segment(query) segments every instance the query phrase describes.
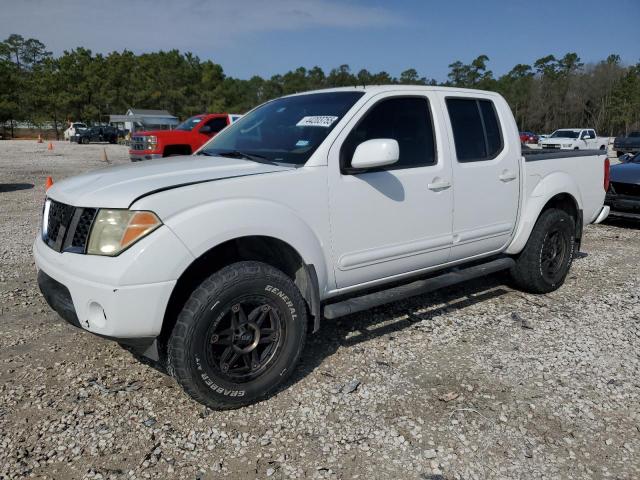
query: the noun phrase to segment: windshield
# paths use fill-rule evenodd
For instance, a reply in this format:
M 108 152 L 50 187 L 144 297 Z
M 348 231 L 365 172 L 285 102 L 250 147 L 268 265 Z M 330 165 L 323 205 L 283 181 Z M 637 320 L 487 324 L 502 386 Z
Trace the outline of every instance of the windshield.
M 635 131 L 630 133 L 629 133 L 628 137 L 640 137 L 640 131 Z
M 203 120 L 203 116 L 193 116 L 183 122 L 176 127 L 175 130 L 191 131 L 191 130 Z
M 568 138 L 577 139 L 579 134 L 579 132 L 570 130 L 556 130 L 551 136 L 551 138 Z
M 365 92 L 327 92 L 284 97 L 267 103 L 254 110 L 224 130 L 202 149 L 201 153 L 208 155 L 220 155 L 240 152 L 245 156 L 259 157 L 271 162 L 300 165 L 304 165 L 314 152 L 340 120 Z

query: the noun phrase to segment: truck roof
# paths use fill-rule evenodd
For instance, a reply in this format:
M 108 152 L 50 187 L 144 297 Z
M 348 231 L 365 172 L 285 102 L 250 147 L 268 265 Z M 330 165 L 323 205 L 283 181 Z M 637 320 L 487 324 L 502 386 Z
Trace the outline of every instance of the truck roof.
M 315 90 L 296 93 L 288 96 L 328 92 L 357 91 L 371 93 L 378 93 L 401 90 L 406 91 L 415 91 L 420 92 L 437 91 L 467 93 L 481 93 L 500 97 L 500 93 L 485 90 L 454 87 L 436 86 L 408 85 L 396 84 L 391 85 L 373 85 L 346 87 L 339 87 Z

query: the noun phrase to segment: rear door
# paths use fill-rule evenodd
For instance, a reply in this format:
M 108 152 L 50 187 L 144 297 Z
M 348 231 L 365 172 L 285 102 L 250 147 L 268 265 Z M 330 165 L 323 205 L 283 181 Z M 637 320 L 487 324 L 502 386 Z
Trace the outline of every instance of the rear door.
M 505 247 L 512 235 L 517 219 L 519 197 L 520 151 L 515 144 L 504 139 L 516 138 L 515 122 L 512 117 L 502 119 L 501 112 L 509 112 L 506 102 L 500 98 L 470 94 L 458 94 L 451 96 L 445 94 L 443 100 L 449 121 L 448 125 L 453 145 L 452 163 L 453 167 L 453 187 L 454 203 L 452 260 L 458 260 L 497 251 Z M 494 101 L 502 102 L 498 109 Z

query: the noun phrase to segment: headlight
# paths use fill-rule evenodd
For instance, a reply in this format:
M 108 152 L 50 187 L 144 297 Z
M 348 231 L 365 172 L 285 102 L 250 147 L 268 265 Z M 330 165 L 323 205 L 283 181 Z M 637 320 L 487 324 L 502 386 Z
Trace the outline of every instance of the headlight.
M 146 141 L 149 146 L 154 147 L 157 145 L 157 136 L 146 136 Z
M 87 250 L 88 254 L 115 256 L 163 224 L 154 213 L 149 211 L 135 211 L 120 209 L 100 209 L 94 221 L 90 235 Z

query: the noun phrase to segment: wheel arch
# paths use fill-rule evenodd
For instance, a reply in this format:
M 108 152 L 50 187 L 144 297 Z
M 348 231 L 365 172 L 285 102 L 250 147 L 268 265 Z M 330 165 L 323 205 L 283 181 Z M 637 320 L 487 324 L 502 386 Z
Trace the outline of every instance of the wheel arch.
M 524 248 L 537 220 L 544 211 L 550 208 L 559 208 L 570 214 L 576 223 L 576 241 L 579 246 L 582 235 L 583 224 L 582 205 L 580 191 L 575 181 L 567 173 L 557 172 L 546 177 L 540 181 L 529 195 L 522 215 L 522 219 L 511 243 L 505 252 L 509 254 L 518 254 Z
M 179 277 L 170 296 L 165 313 L 159 338 L 161 344 L 165 344 L 175 324 L 179 313 L 195 288 L 206 278 L 215 272 L 226 266 L 239 261 L 260 261 L 279 269 L 293 280 L 306 302 L 313 322 L 313 332 L 318 331 L 320 320 L 320 296 L 318 278 L 315 265 L 306 263 L 303 257 L 293 246 L 282 240 L 271 236 L 261 235 L 249 235 L 231 239 L 216 245 L 203 253 L 193 261 Z

